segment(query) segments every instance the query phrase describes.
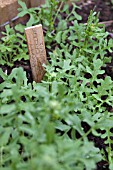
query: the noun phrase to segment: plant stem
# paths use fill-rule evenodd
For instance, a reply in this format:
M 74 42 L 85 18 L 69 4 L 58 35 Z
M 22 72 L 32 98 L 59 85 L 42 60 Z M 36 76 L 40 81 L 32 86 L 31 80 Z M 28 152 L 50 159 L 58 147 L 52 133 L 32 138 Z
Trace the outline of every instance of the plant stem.
M 54 24 L 55 22 L 55 21 L 57 17 L 57 16 L 60 11 L 62 7 L 64 2 L 62 1 L 58 9 L 54 19 L 53 22 Z

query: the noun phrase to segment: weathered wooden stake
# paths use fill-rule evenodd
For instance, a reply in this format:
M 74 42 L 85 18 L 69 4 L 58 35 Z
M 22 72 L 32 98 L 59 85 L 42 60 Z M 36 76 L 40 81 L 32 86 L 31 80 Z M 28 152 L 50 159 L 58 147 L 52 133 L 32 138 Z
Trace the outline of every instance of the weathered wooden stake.
M 32 71 L 33 79 L 34 81 L 39 82 L 42 80 L 45 73 L 45 68 L 44 70 L 43 64 L 46 64 L 47 60 L 46 57 L 46 53 L 44 39 L 42 27 L 41 23 L 40 25 L 29 27 L 25 29 L 26 37 L 27 37 L 27 41 L 30 57 L 30 62 Z

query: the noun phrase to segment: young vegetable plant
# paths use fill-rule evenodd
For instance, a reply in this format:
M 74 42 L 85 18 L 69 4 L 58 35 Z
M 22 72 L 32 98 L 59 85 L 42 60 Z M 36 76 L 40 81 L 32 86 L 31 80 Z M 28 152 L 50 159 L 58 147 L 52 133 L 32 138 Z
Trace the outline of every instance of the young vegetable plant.
M 0 43 L 0 50 L 1 48 L 0 57 L 0 64 L 4 65 L 5 64 L 10 65 L 8 66 L 13 66 L 13 65 L 16 60 L 20 60 L 22 59 L 27 60 L 28 58 L 27 52 L 28 52 L 26 43 L 25 43 L 26 41 L 25 36 L 21 35 L 18 31 L 18 33 L 14 32 L 16 31 L 8 25 L 6 25 L 6 32 L 2 32 L 3 37 L 1 38 Z M 17 28 L 17 26 L 14 28 L 18 29 L 19 25 Z M 21 32 L 22 27 L 22 25 L 20 30 Z

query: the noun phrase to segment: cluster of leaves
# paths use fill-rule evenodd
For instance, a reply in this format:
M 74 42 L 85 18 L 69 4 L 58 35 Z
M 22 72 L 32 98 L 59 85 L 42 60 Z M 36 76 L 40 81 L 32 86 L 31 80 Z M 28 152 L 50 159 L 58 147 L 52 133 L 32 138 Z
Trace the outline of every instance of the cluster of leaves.
M 111 137 L 113 136 L 112 131 L 113 113 L 107 108 L 111 108 L 113 104 L 113 89 L 111 77 L 107 76 L 104 69 L 107 63 L 110 62 L 111 58 L 107 56 L 107 51 L 112 52 L 113 46 L 113 40 L 107 40 L 108 34 L 103 27 L 100 27 L 98 23 L 98 16 L 91 11 L 87 24 L 88 25 L 80 24 L 76 21 L 82 18 L 74 12 L 77 5 L 73 4 L 72 15 L 70 15 L 68 6 L 63 4 L 59 5 L 58 1 L 53 0 L 51 1 L 47 0 L 46 4 L 41 7 L 42 8 L 27 9 L 24 3 L 20 1 L 22 8 L 19 15 L 22 16 L 28 13 L 31 19 L 27 22 L 28 26 L 41 22 L 47 30 L 45 37 L 46 43 L 51 52 L 49 52 L 49 63 L 45 66 L 46 74 L 43 81 L 39 84 L 35 83 L 29 83 L 25 73 L 22 68 L 17 68 L 13 69 L 11 75 L 6 75 L 0 68 L 0 74 L 3 79 L 3 83 L 0 84 L 0 137 L 0 162 L 1 170 L 18 170 L 22 169 L 35 170 L 51 170 L 85 170 L 83 169 L 91 170 L 96 169 L 96 165 L 99 161 L 104 160 L 109 164 L 109 169 L 113 170 L 113 159 L 112 142 Z M 93 141 L 91 142 L 89 138 L 91 136 L 102 139 L 104 142 L 105 148 L 98 148 Z M 55 28 L 55 20 L 59 21 Z M 54 48 L 50 49 L 51 41 Z M 12 48 L 12 57 L 15 54 Z M 65 14 L 65 19 L 61 16 Z M 36 11 L 39 12 L 37 17 Z
M 0 47 L 1 51 L 0 52 L 0 64 L 4 65 L 5 64 L 10 65 L 8 66 L 13 66 L 15 61 L 20 61 L 21 59 L 28 60 L 28 54 L 27 54 L 28 52 L 27 47 L 26 40 L 25 36 L 21 35 L 21 32 L 23 32 L 23 27 L 20 25 L 15 26 L 15 30 L 8 25 L 6 25 L 6 32 L 2 32 L 3 36 L 0 41 Z M 20 31 L 18 32 L 15 31 Z
M 95 168 L 95 163 L 101 160 L 101 156 L 98 148 L 94 147 L 94 144 L 88 141 L 89 140 L 84 141 L 81 139 L 77 140 L 74 134 L 78 130 L 82 135 L 85 134 L 82 129 L 80 125 L 81 121 L 79 117 L 75 114 L 69 114 L 69 111 L 78 106 L 75 106 L 75 97 L 71 95 L 65 95 L 66 92 L 68 92 L 67 87 L 60 83 L 55 81 L 51 82 L 51 93 L 48 85 L 44 83 L 39 84 L 33 83 L 32 85 L 27 83 L 26 73 L 20 68 L 15 68 L 9 76 L 5 75 L 1 70 L 0 72 L 4 80 L 4 81 L 0 86 L 1 94 L 0 127 L 1 131 L 0 133 L 1 163 L 0 161 L 1 167 L 11 167 L 8 169 L 28 169 L 47 170 L 51 169 L 56 170 L 62 169 L 63 170 L 78 169 L 82 169 L 86 168 L 87 170 Z M 70 138 L 67 134 L 70 129 L 73 135 Z M 62 120 L 65 120 L 66 124 L 62 124 Z
M 67 24 L 68 22 L 66 20 L 70 20 L 70 21 L 76 19 L 76 18 L 80 20 L 81 18 L 75 11 L 75 10 L 77 7 L 73 2 L 73 8 L 70 14 L 74 16 L 70 16 L 69 7 L 66 3 L 68 1 L 64 0 L 62 1 L 60 7 L 59 4 L 60 0 L 56 1 L 55 0 L 49 1 L 51 0 L 46 0 L 46 4 L 44 4 L 40 7 L 32 8 L 28 9 L 25 3 L 20 0 L 18 0 L 18 4 L 22 7 L 18 9 L 19 12 L 18 17 L 22 17 L 25 15 L 29 15 L 29 19 L 26 25 L 19 24 L 14 27 L 16 28 L 10 28 L 9 24 L 8 26 L 7 24 L 5 28 L 7 30 L 4 32 L 2 32 L 2 36 L 3 36 L 0 41 L 0 50 L 1 48 L 0 55 L 0 64 L 4 65 L 5 64 L 10 65 L 8 66 L 13 66 L 15 61 L 20 61 L 21 59 L 28 60 L 28 52 L 27 48 L 25 35 L 24 32 L 24 28 L 30 26 L 36 25 L 37 24 L 42 23 L 44 29 L 45 28 L 47 30 L 45 38 L 45 42 L 47 42 L 47 47 L 50 48 L 50 44 L 52 43 L 54 37 L 52 33 L 53 31 L 54 33 L 55 29 L 57 32 L 63 28 L 63 29 L 67 29 Z M 59 12 L 64 13 L 64 11 L 67 15 L 67 19 L 62 19 L 60 14 L 58 16 Z M 57 29 L 55 28 L 55 24 L 56 18 L 59 19 L 59 23 L 57 27 Z M 63 6 L 64 4 L 64 8 Z

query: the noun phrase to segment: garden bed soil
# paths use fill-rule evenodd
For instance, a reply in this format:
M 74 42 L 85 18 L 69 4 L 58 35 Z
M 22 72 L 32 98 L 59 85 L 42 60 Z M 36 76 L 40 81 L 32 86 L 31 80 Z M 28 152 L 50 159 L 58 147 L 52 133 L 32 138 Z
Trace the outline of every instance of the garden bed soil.
M 99 22 L 105 22 L 107 21 L 106 27 L 106 31 L 108 31 L 111 38 L 113 38 L 113 22 L 108 22 L 113 20 L 113 5 L 110 0 L 97 0 L 99 1 L 91 0 L 86 1 L 88 2 L 83 2 L 79 3 L 80 8 L 81 6 L 81 11 L 79 8 L 77 11 L 82 17 L 82 21 L 79 22 L 86 23 L 88 18 L 88 17 L 90 13 L 90 10 L 94 9 L 95 11 L 100 13 L 99 18 Z M 29 82 L 32 82 L 32 76 L 31 72 L 30 63 L 27 61 L 18 61 L 20 62 L 15 62 L 15 64 L 13 68 L 22 66 L 27 73 L 27 75 Z M 98 148 L 105 150 L 105 147 L 104 140 L 98 137 L 94 137 L 94 136 L 90 134 L 88 137 L 90 141 L 93 141 Z M 97 164 L 97 170 L 108 170 L 108 163 L 106 161 L 102 161 Z M 106 70 L 106 74 L 109 75 L 113 80 L 113 59 L 111 63 L 107 65 Z M 5 73 L 6 69 L 8 74 L 10 73 L 12 69 L 10 67 L 6 66 L 1 66 L 1 67 Z M 88 126 L 86 125 L 85 124 L 86 131 L 88 130 Z M 0 79 L 0 82 L 2 82 L 2 79 Z M 109 55 L 112 55 L 113 57 L 113 53 Z

